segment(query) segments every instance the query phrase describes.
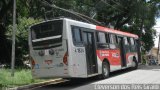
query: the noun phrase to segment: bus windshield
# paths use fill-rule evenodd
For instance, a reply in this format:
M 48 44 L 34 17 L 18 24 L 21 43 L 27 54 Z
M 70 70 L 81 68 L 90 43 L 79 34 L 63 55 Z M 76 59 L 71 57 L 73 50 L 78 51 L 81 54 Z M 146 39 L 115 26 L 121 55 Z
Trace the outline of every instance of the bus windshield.
M 59 45 L 62 43 L 62 37 L 63 21 L 61 20 L 57 20 L 53 21 L 50 21 L 38 24 L 31 27 L 31 35 L 32 43 L 33 47 L 40 48 L 48 48 Z

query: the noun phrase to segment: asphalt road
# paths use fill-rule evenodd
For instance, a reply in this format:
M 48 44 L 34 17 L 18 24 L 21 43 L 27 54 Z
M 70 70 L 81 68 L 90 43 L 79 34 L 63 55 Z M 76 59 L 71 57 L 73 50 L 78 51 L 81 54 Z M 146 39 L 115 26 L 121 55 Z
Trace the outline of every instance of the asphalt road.
M 97 88 L 96 84 L 106 84 L 108 85 L 117 84 L 115 85 L 120 84 L 146 84 L 144 85 L 151 84 L 159 84 L 159 87 L 156 87 L 158 88 L 154 90 L 160 90 L 160 66 L 147 66 L 141 65 L 137 70 L 133 70 L 127 69 L 118 71 L 111 73 L 110 77 L 107 79 L 105 79 L 101 80 L 96 77 L 94 77 L 86 79 L 77 79 L 61 83 L 57 84 L 53 84 L 46 86 L 34 89 L 35 90 L 101 90 L 103 89 Z M 141 86 L 137 87 L 136 85 L 136 89 L 138 88 L 142 90 L 142 88 Z M 124 88 L 124 90 L 129 90 L 125 88 Z

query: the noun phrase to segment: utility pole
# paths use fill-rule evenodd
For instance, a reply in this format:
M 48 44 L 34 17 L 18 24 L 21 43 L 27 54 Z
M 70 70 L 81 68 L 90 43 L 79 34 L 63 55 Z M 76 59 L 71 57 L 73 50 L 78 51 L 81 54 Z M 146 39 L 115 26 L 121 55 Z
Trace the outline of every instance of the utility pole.
M 12 54 L 11 61 L 12 59 L 11 64 L 11 75 L 13 78 L 14 74 L 15 60 L 15 40 L 16 26 L 16 0 L 14 0 L 13 5 L 13 25 L 12 38 Z
M 157 58 L 159 66 L 160 64 L 160 33 L 159 36 L 158 47 Z

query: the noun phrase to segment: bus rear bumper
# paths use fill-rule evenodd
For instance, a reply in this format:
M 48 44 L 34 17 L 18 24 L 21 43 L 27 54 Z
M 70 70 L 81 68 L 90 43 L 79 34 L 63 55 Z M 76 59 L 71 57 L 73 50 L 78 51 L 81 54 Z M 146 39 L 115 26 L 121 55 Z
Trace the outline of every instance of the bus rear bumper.
M 32 69 L 32 77 L 35 79 L 47 79 L 60 78 L 86 78 L 89 76 L 85 75 L 79 75 L 71 73 L 70 74 L 67 70 L 66 72 L 58 71 L 46 70 L 38 69 L 40 70 L 35 70 L 33 71 Z
M 35 79 L 48 79 L 61 78 L 87 78 L 89 77 L 79 76 L 54 76 L 56 75 L 48 76 L 43 76 L 35 75 L 37 76 L 33 75 L 31 76 Z

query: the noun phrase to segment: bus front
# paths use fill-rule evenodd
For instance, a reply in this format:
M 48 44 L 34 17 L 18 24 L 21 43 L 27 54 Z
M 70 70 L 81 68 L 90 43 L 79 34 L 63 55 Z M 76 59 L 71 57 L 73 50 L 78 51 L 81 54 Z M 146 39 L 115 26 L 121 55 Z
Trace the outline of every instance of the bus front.
M 62 77 L 67 77 L 67 75 L 65 75 L 65 73 L 69 73 L 64 69 L 67 68 L 67 48 L 65 36 L 63 30 L 63 20 L 53 20 L 51 21 L 47 21 L 31 26 L 29 32 L 29 45 L 31 61 L 32 72 L 32 76 L 35 78 L 45 78 Z

